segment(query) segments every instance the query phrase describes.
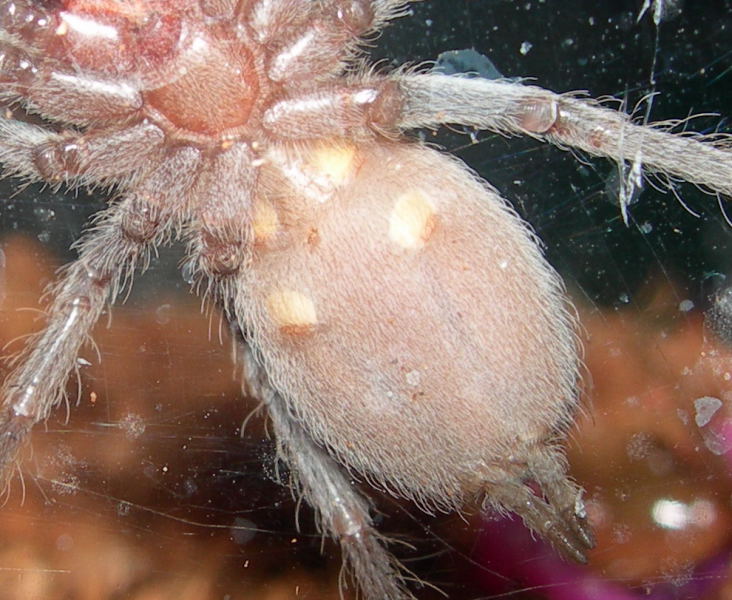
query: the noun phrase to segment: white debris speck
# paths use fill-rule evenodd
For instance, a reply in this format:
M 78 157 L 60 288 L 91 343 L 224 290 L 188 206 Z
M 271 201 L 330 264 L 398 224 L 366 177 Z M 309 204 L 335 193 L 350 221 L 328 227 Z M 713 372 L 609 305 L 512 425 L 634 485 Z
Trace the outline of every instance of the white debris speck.
M 705 426 L 710 422 L 714 415 L 722 405 L 722 401 L 715 397 L 706 396 L 698 398 L 693 402 L 696 410 L 695 418 L 696 426 L 701 427 Z
M 165 325 L 169 323 L 171 319 L 171 314 L 172 308 L 170 304 L 162 304 L 156 309 L 155 314 L 155 319 L 158 324 Z
M 653 438 L 647 433 L 641 432 L 633 435 L 628 442 L 626 446 L 626 452 L 629 459 L 633 461 L 637 461 L 645 459 L 653 447 Z
M 421 380 L 421 376 L 420 372 L 416 370 L 412 370 L 406 374 L 406 380 L 409 385 L 414 387 L 419 385 Z
M 120 428 L 124 431 L 127 438 L 130 439 L 135 439 L 141 436 L 145 432 L 146 427 L 144 419 L 139 415 L 130 412 L 124 419 L 122 419 L 119 424 Z
M 256 524 L 250 520 L 239 517 L 237 517 L 234 522 L 230 530 L 231 536 L 235 543 L 241 546 L 248 544 L 255 536 L 257 529 Z
M 694 307 L 694 303 L 692 300 L 686 299 L 679 303 L 679 310 L 682 312 L 687 312 L 691 311 Z
M 522 55 L 526 55 L 532 49 L 533 45 L 530 41 L 525 41 L 521 43 L 520 50 L 519 50 Z
M 727 444 L 724 438 L 710 429 L 702 429 L 702 438 L 707 449 L 714 454 L 718 456 L 724 456 L 727 452 Z
M 613 539 L 616 544 L 623 544 L 627 543 L 631 541 L 632 535 L 632 530 L 630 526 L 626 524 L 618 524 L 613 526 L 612 531 L 612 535 Z

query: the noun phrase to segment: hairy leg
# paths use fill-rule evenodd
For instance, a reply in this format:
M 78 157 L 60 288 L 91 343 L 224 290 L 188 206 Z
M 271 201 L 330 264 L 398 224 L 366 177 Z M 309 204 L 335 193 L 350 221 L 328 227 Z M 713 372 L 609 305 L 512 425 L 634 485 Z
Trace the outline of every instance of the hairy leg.
M 246 267 L 251 258 L 252 230 L 252 208 L 251 193 L 255 186 L 256 171 L 253 166 L 254 158 L 248 144 L 234 144 L 226 150 L 221 152 L 207 164 L 206 169 L 200 173 L 196 185 L 191 194 L 190 221 L 185 235 L 188 239 L 188 265 L 194 278 L 197 292 L 208 298 L 224 301 L 235 296 L 236 277 L 241 269 Z
M 566 95 L 559 95 L 535 86 L 476 78 L 471 79 L 432 74 L 413 74 L 398 78 L 403 104 L 401 115 L 396 125 L 401 128 L 436 127 L 446 123 L 461 124 L 506 134 L 529 135 L 552 143 L 563 148 L 577 148 L 591 155 L 606 157 L 620 163 L 627 161 L 640 163 L 646 170 L 668 176 L 677 177 L 732 197 L 732 152 L 729 139 L 713 136 L 707 139 L 697 134 L 673 134 L 667 130 L 671 124 L 654 127 L 633 124 L 627 114 L 606 108 L 595 102 Z
M 392 130 L 394 122 L 399 119 L 401 107 L 398 88 L 391 80 L 383 78 L 370 78 L 352 85 L 334 84 L 328 87 L 324 85 L 310 93 L 297 93 L 291 97 L 284 97 L 264 113 L 263 125 L 274 138 L 287 140 L 344 137 L 373 139 L 375 131 L 387 133 Z
M 387 549 L 383 537 L 376 531 L 370 514 L 368 501 L 355 489 L 342 469 L 326 451 L 316 445 L 291 414 L 283 398 L 271 387 L 263 370 L 257 363 L 248 347 L 244 347 L 242 360 L 245 391 L 262 401 L 267 408 L 276 438 L 279 459 L 289 468 L 292 486 L 315 510 L 321 532 L 337 540 L 340 544 L 345 562 L 351 570 L 351 574 L 366 600 L 406 600 L 414 597 L 403 586 L 404 577 L 401 568 Z
M 59 19 L 59 11 L 42 7 L 42 3 L 25 0 L 16 0 L 0 4 L 0 100 L 20 100 L 30 112 L 38 112 L 46 118 L 82 126 L 106 120 L 131 116 L 142 107 L 142 96 L 133 86 L 110 77 L 104 78 L 86 76 L 76 68 L 59 59 L 59 29 L 62 25 Z
M 273 42 L 285 42 L 287 30 L 294 30 L 316 11 L 320 17 L 335 17 L 347 25 L 353 36 L 360 36 L 369 31 L 379 31 L 390 21 L 407 14 L 407 5 L 423 0 L 360 0 L 323 0 L 317 3 L 305 3 L 300 0 L 282 0 L 275 2 L 268 0 L 246 0 L 237 7 L 241 18 L 250 18 L 250 24 L 260 41 Z
M 36 423 L 47 418 L 51 410 L 63 398 L 65 385 L 69 375 L 76 367 L 78 353 L 108 301 L 114 299 L 122 288 L 129 284 L 136 268 L 146 268 L 152 247 L 167 240 L 176 224 L 173 218 L 176 204 L 190 187 L 200 159 L 198 152 L 190 149 L 182 149 L 171 154 L 162 165 L 146 182 L 103 213 L 95 226 L 79 242 L 79 258 L 67 268 L 52 291 L 53 300 L 47 311 L 47 325 L 42 331 L 32 337 L 25 348 L 13 361 L 15 368 L 5 381 L 0 393 L 0 469 L 6 482 L 17 453 Z
M 267 75 L 270 79 L 281 83 L 286 87 L 297 92 L 316 81 L 325 81 L 339 75 L 356 55 L 363 37 L 383 29 L 388 22 L 406 13 L 404 0 L 323 0 L 319 2 L 303 2 L 299 0 L 282 0 L 278 2 L 259 0 L 250 4 L 245 2 L 240 8 L 240 18 L 254 33 L 255 40 L 273 50 L 267 62 Z
M 43 181 L 53 184 L 64 182 L 76 185 L 130 185 L 141 174 L 146 172 L 150 164 L 161 156 L 164 140 L 163 133 L 152 124 L 144 123 L 122 130 L 101 130 L 93 134 L 74 132 L 58 133 L 20 121 L 0 119 L 0 162 L 3 166 L 3 174 L 17 176 L 32 181 Z

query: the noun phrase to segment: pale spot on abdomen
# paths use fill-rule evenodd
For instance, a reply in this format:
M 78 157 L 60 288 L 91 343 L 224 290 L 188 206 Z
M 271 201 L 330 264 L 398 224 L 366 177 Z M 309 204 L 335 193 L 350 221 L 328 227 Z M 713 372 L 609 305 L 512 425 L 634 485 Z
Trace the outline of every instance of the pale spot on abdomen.
M 350 180 L 355 170 L 355 164 L 356 152 L 354 146 L 344 145 L 323 144 L 315 149 L 309 157 L 309 164 L 318 175 L 326 178 L 335 186 L 342 186 Z
M 316 309 L 313 300 L 308 296 L 298 291 L 290 289 L 280 289 L 272 292 L 267 296 L 266 303 L 267 311 L 270 317 L 276 324 L 282 333 L 293 334 L 300 334 L 309 333 L 318 322 Z
M 436 220 L 434 207 L 420 190 L 412 190 L 400 195 L 393 207 L 389 219 L 389 238 L 398 245 L 406 249 L 417 249 L 421 248 L 433 232 Z
M 265 201 L 257 201 L 254 206 L 253 229 L 256 242 L 263 243 L 273 237 L 280 230 L 280 222 L 277 212 L 273 206 Z

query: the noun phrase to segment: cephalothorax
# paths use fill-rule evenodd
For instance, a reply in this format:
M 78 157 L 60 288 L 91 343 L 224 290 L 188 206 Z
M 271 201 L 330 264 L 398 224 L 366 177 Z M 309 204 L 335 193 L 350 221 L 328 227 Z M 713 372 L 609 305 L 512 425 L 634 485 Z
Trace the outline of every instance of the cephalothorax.
M 246 337 L 245 383 L 268 407 L 281 459 L 289 465 L 295 486 L 318 512 L 322 531 L 336 538 L 366 598 L 409 598 L 401 572 L 372 525 L 367 503 L 351 485 L 342 465 L 427 508 L 458 509 L 470 500 L 517 512 L 531 527 L 578 561 L 592 545 L 579 487 L 568 479 L 560 446 L 577 404 L 577 342 L 558 278 L 542 257 L 532 234 L 495 192 L 451 158 L 399 137 L 404 129 L 459 123 L 506 133 L 528 135 L 619 161 L 632 160 L 657 173 L 677 176 L 725 194 L 732 193 L 732 155 L 714 144 L 631 123 L 627 116 L 586 101 L 521 84 L 405 71 L 382 75 L 370 71 L 359 56 L 359 42 L 405 11 L 402 0 L 17 0 L 0 5 L 0 97 L 44 118 L 48 128 L 14 120 L 0 120 L 0 160 L 7 174 L 54 183 L 112 187 L 115 198 L 78 244 L 79 259 L 67 268 L 54 289 L 46 329 L 31 339 L 3 387 L 0 420 L 0 462 L 9 474 L 20 445 L 60 400 L 79 349 L 108 301 L 115 298 L 137 268 L 144 269 L 155 246 L 180 237 L 188 243 L 187 265 L 199 290 L 217 301 Z

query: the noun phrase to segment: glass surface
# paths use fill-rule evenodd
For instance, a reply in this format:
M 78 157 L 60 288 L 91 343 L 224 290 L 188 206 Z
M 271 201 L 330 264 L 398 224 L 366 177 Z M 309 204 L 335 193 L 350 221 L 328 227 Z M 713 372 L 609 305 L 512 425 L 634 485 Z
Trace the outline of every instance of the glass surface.
M 587 490 L 588 509 L 599 542 L 586 567 L 567 564 L 513 520 L 467 511 L 465 515 L 424 515 L 414 506 L 362 486 L 377 504 L 379 530 L 398 541 L 391 548 L 414 574 L 453 598 L 723 599 L 732 593 L 729 560 L 732 535 L 732 364 L 729 287 L 732 268 L 732 206 L 690 185 L 678 185 L 678 198 L 647 185 L 627 207 L 627 225 L 618 202 L 618 167 L 526 139 L 458 129 L 412 134 L 448 149 L 494 185 L 533 226 L 564 279 L 580 315 L 586 367 L 584 408 L 568 446 L 572 473 Z M 17 598 L 336 598 L 340 559 L 336 545 L 317 535 L 309 508 L 297 505 L 274 466 L 274 446 L 259 415 L 242 422 L 257 405 L 241 400 L 228 332 L 216 314 L 205 316 L 177 268 L 182 248 L 164 248 L 146 275 L 138 278 L 128 300 L 99 325 L 79 364 L 80 379 L 69 383 L 69 408 L 62 406 L 39 428 L 0 513 L 0 589 L 13 590 Z M 652 93 L 651 122 L 700 115 L 687 128 L 707 133 L 732 130 L 732 5 L 729 1 L 665 2 L 666 13 L 654 24 L 654 2 L 640 18 L 642 2 L 431 0 L 421 3 L 373 42 L 372 56 L 386 67 L 435 60 L 445 51 L 475 49 L 506 78 L 526 78 L 557 92 L 585 91 L 592 97 L 614 96 L 641 121 Z M 104 193 L 68 192 L 6 179 L 0 185 L 0 343 L 17 349 L 18 338 L 39 325 L 37 300 L 56 268 L 75 255 L 68 249 L 92 214 L 105 205 Z M 443 597 L 429 587 L 412 587 L 419 599 Z

